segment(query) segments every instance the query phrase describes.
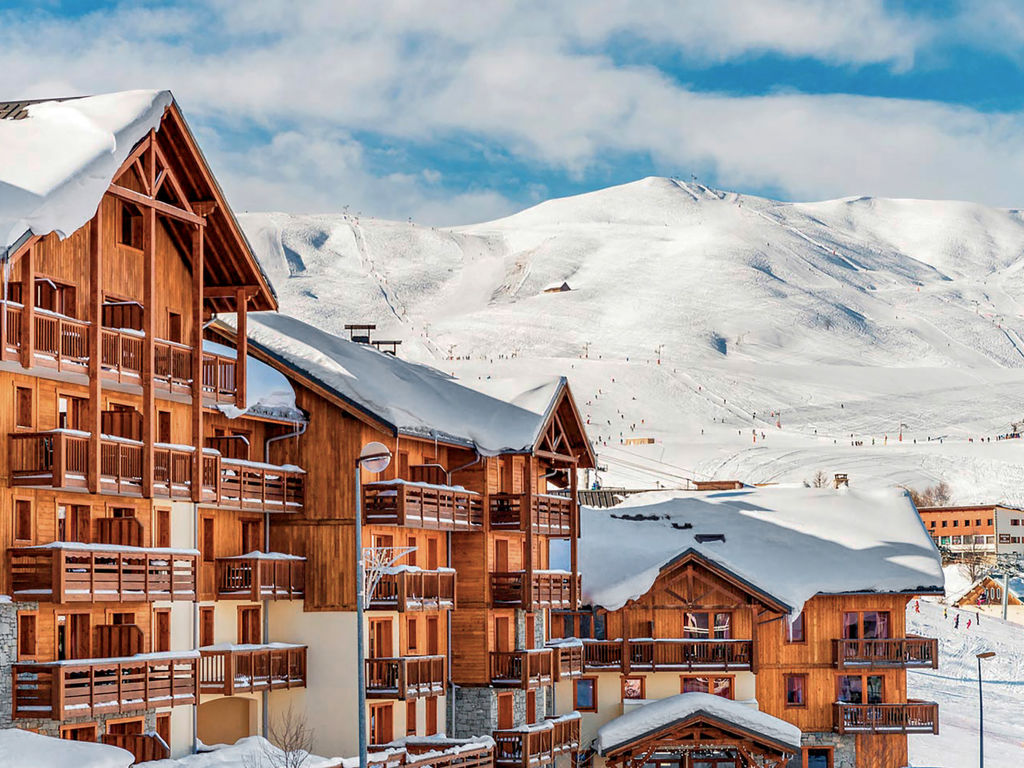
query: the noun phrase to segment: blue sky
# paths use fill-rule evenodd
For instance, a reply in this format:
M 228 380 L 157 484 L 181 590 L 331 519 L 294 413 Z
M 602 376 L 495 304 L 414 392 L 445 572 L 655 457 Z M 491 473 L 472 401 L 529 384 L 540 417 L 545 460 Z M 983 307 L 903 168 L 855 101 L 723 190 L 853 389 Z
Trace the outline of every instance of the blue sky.
M 413 2 L 409 0 L 305 0 L 301 3 L 217 0 L 148 3 L 7 0 L 0 5 L 0 25 L 8 42 L 0 53 L 0 99 L 142 88 L 172 89 L 237 209 L 327 212 L 348 208 L 369 215 L 434 224 L 470 223 L 500 216 L 547 198 L 581 192 L 654 174 L 695 177 L 715 187 L 796 200 L 862 195 L 955 198 L 1008 207 L 1024 204 L 1024 1 L 1009 0 L 846 0 L 719 0 L 715 3 L 509 0 Z

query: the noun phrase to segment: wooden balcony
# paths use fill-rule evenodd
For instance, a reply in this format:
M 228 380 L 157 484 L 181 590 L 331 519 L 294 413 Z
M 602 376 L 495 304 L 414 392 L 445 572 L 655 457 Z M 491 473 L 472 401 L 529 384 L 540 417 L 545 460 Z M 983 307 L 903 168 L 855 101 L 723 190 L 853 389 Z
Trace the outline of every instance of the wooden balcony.
M 527 689 L 551 684 L 556 678 L 556 658 L 554 649 L 548 648 L 511 651 L 495 651 L 490 653 L 490 679 L 492 685 Z
M 369 604 L 369 610 L 411 611 L 451 609 L 455 607 L 455 583 L 456 575 L 453 569 L 436 570 L 432 571 L 395 568 L 381 574 Z
M 490 575 L 491 599 L 493 605 L 503 607 L 529 607 L 566 609 L 579 607 L 572 605 L 572 585 L 573 575 L 563 571 L 533 571 L 532 584 L 524 570 L 515 572 L 495 572 Z M 575 577 L 577 584 L 577 595 L 580 595 L 580 578 L 578 573 Z
M 200 648 L 199 689 L 202 694 L 222 694 L 228 696 L 240 693 L 306 687 L 306 646 L 281 643 L 272 643 L 264 645 L 239 645 L 223 644 Z
M 627 674 L 633 671 L 726 671 L 747 670 L 751 669 L 752 651 L 752 640 L 721 639 L 597 640 L 583 640 L 584 648 L 584 670 L 589 671 L 615 670 Z
M 197 551 L 111 546 L 59 542 L 47 545 L 12 548 L 8 550 L 11 588 L 14 599 L 61 603 L 84 602 L 150 602 L 158 600 L 194 600 L 196 595 Z
M 256 601 L 267 599 L 303 599 L 305 582 L 305 558 L 275 553 L 251 553 L 239 556 L 216 558 L 216 590 L 218 599 L 236 599 Z
M 219 458 L 220 477 L 217 492 L 217 506 L 250 511 L 273 512 L 296 512 L 302 509 L 304 501 L 305 471 L 293 465 L 276 465 L 224 458 Z
M 118 747 L 131 753 L 134 757 L 135 765 L 149 761 L 170 759 L 170 748 L 158 735 L 152 733 L 138 734 L 114 734 L 108 733 L 101 736 L 101 742 L 108 745 Z
M 483 526 L 482 497 L 478 494 L 458 488 L 397 480 L 366 483 L 363 487 L 364 518 L 368 524 L 394 525 L 435 530 L 462 531 L 477 529 Z
M 13 677 L 12 713 L 14 718 L 47 718 L 60 720 L 195 703 L 197 690 L 197 659 L 194 654 L 175 654 L 161 653 L 106 659 L 90 659 L 43 663 L 16 663 L 12 665 Z
M 905 703 L 864 704 L 834 703 L 834 728 L 839 734 L 854 733 L 878 733 L 882 734 L 903 733 L 924 733 L 939 734 L 938 706 L 935 702 L 912 700 Z
M 415 737 L 406 737 L 402 742 L 404 749 L 404 759 L 398 764 L 411 768 L 493 768 L 493 748 L 488 744 L 467 744 L 459 740 L 446 741 L 431 737 L 418 742 Z M 371 759 L 368 764 L 372 766 L 375 762 Z
M 584 668 L 584 650 L 582 642 L 578 641 L 572 642 L 563 641 L 559 642 L 552 642 L 548 645 L 552 650 L 555 656 L 554 669 L 554 677 L 555 681 L 580 677 Z
M 938 668 L 938 639 L 914 636 L 903 638 L 879 639 L 841 639 L 833 640 L 833 655 L 834 663 L 839 669 L 885 667 L 922 668 Z
M 495 742 L 494 755 L 494 763 L 501 768 L 536 768 L 540 766 L 553 766 L 559 756 L 580 751 L 580 728 L 581 718 L 578 712 L 572 712 L 565 715 L 546 719 L 540 722 L 514 730 L 493 731 L 493 738 Z
M 446 677 L 445 671 L 446 657 L 442 655 L 427 656 L 391 657 L 366 659 L 366 693 L 368 698 L 383 698 L 406 699 L 440 695 L 444 693 Z
M 550 495 L 532 494 L 510 494 L 500 493 L 489 496 L 489 509 L 491 529 L 527 531 L 527 510 L 532 517 L 534 533 L 555 537 L 570 536 L 572 516 L 576 513 L 571 498 Z

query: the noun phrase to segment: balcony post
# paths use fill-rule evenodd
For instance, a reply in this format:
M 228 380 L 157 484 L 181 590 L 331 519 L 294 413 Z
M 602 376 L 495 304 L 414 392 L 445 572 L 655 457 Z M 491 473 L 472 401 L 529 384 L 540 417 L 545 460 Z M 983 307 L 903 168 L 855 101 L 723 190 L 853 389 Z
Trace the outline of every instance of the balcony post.
M 236 320 L 237 324 L 236 341 L 235 390 L 235 407 L 242 409 L 246 407 L 247 388 L 246 383 L 247 335 L 247 289 L 239 288 L 236 293 Z M 264 457 L 266 461 L 270 457 Z
M 534 607 L 533 593 L 534 567 L 533 545 L 534 541 L 534 517 L 532 511 L 532 503 L 535 480 L 534 476 L 533 457 L 532 453 L 526 456 L 526 469 L 524 478 L 526 485 L 524 491 L 526 495 L 526 509 L 520 509 L 520 515 L 526 515 L 525 570 L 525 592 L 522 603 L 524 611 L 532 611 Z
M 35 274 L 35 249 L 31 245 L 26 251 L 22 261 L 22 298 L 23 302 L 21 340 L 21 365 L 25 368 L 31 368 L 34 362 L 35 340 L 35 326 L 34 322 L 35 310 L 35 292 L 34 288 Z
M 104 196 L 101 200 L 90 226 L 89 237 L 89 247 L 90 259 L 89 276 L 90 280 L 89 313 L 91 324 L 89 335 L 89 360 L 88 365 L 89 387 L 89 429 L 90 433 L 87 464 L 87 488 L 90 493 L 98 493 L 100 489 L 100 466 L 101 446 L 100 439 L 102 419 L 101 371 L 102 307 L 102 238 L 104 222 Z
M 154 386 L 155 366 L 156 302 L 155 270 L 156 207 L 142 206 L 143 229 L 142 236 L 144 269 L 143 274 L 143 326 L 144 331 L 142 368 L 143 412 L 143 435 L 141 493 L 144 498 L 152 498 L 154 473 L 154 431 L 156 419 Z M 150 148 L 145 155 L 145 170 L 151 190 L 155 181 L 155 137 L 152 129 L 149 136 Z
M 203 413 L 202 409 L 203 389 L 202 385 L 203 375 L 202 332 L 204 300 L 203 296 L 204 284 L 204 226 L 195 226 L 192 232 L 192 296 L 193 316 L 191 334 L 192 353 L 191 360 L 191 373 L 192 377 L 191 390 L 191 419 L 193 451 L 191 497 L 193 502 L 202 501 L 204 465 L 203 441 Z
M 578 528 L 577 524 L 578 474 L 577 468 L 573 465 L 569 467 L 570 483 L 570 538 L 571 578 L 570 594 L 571 610 L 578 610 L 580 602 L 578 583 Z
M 66 456 L 66 434 L 59 433 L 54 436 L 54 445 L 52 470 L 53 482 L 54 487 L 61 488 L 65 486 Z

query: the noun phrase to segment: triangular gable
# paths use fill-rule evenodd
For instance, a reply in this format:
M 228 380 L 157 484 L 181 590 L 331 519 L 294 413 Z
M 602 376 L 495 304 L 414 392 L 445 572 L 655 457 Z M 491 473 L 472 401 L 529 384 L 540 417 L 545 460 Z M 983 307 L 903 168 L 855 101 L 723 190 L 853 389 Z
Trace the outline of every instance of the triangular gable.
M 694 549 L 689 549 L 663 566 L 648 595 L 656 588 L 661 588 L 684 605 L 731 604 L 711 600 L 716 594 L 729 598 L 737 603 L 760 605 L 767 610 L 780 613 L 789 613 L 792 607 Z
M 596 467 L 596 460 L 581 417 L 567 382 L 563 378 L 546 412 L 534 448 L 534 454 L 541 458 L 573 464 L 579 469 Z

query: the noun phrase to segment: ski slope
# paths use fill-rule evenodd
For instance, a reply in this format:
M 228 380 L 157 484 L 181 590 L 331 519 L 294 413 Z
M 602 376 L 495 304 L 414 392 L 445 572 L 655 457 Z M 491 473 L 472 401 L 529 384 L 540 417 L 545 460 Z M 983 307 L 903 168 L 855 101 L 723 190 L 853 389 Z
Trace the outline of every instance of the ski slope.
M 692 477 L 739 478 L 749 482 L 806 481 L 817 472 L 847 472 L 854 483 L 921 486 L 945 479 L 959 502 L 1024 502 L 1024 441 L 995 441 L 1024 415 L 1024 215 L 957 202 L 852 198 L 816 203 L 785 203 L 656 177 L 583 195 L 551 200 L 499 221 L 444 229 L 340 215 L 246 214 L 239 218 L 281 298 L 282 310 L 340 335 L 346 322 L 376 322 L 379 338 L 402 338 L 401 356 L 434 365 L 484 387 L 488 376 L 535 379 L 539 375 L 568 374 L 598 449 L 606 483 L 644 487 L 677 486 Z M 547 294 L 544 289 L 566 281 L 573 290 Z M 654 440 L 649 445 L 624 445 L 629 437 Z
M 943 617 L 944 606 L 939 603 L 921 600 L 919 614 L 911 603 L 907 613 L 907 633 L 939 638 L 939 669 L 908 671 L 908 697 L 939 702 L 940 734 L 909 736 L 910 764 L 916 768 L 960 768 L 978 765 L 978 690 L 976 653 L 995 650 L 997 656 L 983 662 L 985 729 L 985 765 L 991 768 L 1015 768 L 1024 764 L 1024 723 L 1020 716 L 1024 693 L 1024 633 L 1021 626 L 985 615 L 979 625 L 974 611 L 960 611 L 959 629 L 952 628 L 957 611 L 950 607 L 947 618 Z M 965 626 L 970 618 L 972 627 Z

